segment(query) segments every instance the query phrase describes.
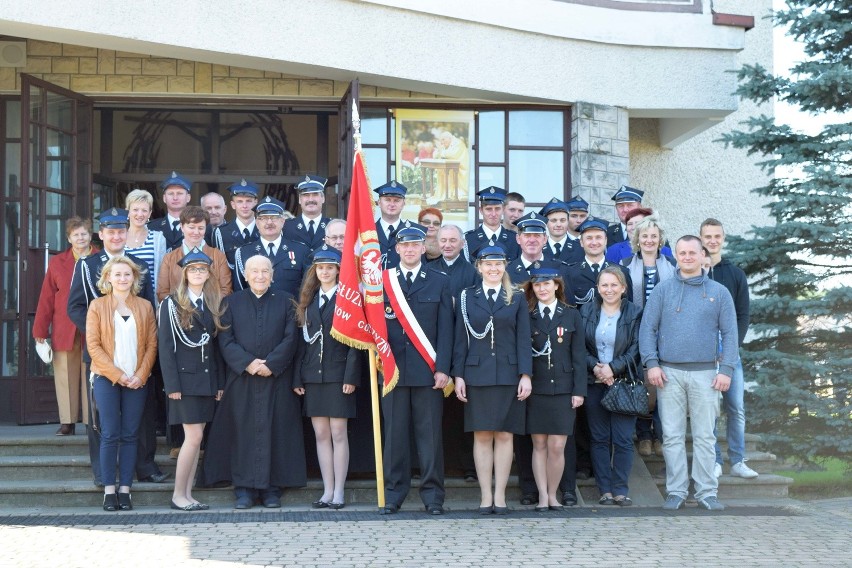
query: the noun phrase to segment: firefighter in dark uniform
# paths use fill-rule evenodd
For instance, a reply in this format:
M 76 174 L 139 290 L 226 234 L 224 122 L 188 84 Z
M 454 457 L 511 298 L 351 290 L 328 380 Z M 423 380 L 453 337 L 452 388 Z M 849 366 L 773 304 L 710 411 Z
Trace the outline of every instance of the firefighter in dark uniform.
M 515 235 L 516 241 L 521 250 L 521 254 L 507 265 L 506 270 L 513 284 L 520 285 L 529 280 L 529 269 L 545 267 L 552 268 L 562 274 L 567 268 L 566 264 L 557 260 L 546 260 L 543 250 L 547 241 L 547 223 L 545 218 L 533 212 L 531 212 L 518 219 L 513 223 L 517 228 Z
M 479 209 L 483 222 L 478 228 L 468 231 L 465 235 L 466 242 L 465 251 L 465 257 L 470 261 L 478 250 L 485 246 L 500 245 L 505 251 L 509 262 L 520 256 L 520 248 L 513 233 L 502 226 L 502 217 L 506 194 L 504 189 L 494 186 L 490 186 L 476 193 L 479 197 Z
M 260 237 L 256 224 L 254 209 L 257 204 L 258 187 L 251 182 L 241 178 L 240 182 L 233 184 L 228 188 L 231 195 L 231 207 L 237 212 L 234 220 L 214 229 L 210 245 L 220 250 L 225 254 L 230 268 L 234 272 L 234 257 L 237 249 L 257 241 Z M 234 275 L 236 281 L 236 273 Z
M 479 275 L 475 268 L 464 256 L 463 251 L 465 240 L 463 231 L 457 225 L 445 225 L 438 231 L 438 242 L 442 255 L 428 264 L 429 267 L 437 270 L 449 276 L 452 298 L 457 298 L 461 290 L 474 285 L 479 280 Z
M 325 199 L 325 187 L 327 179 L 319 176 L 307 175 L 296 187 L 299 193 L 299 201 L 302 214 L 286 223 L 283 234 L 286 239 L 300 242 L 306 245 L 312 251 L 323 245 L 326 225 L 331 219 L 322 215 L 322 210 Z
M 393 180 L 373 190 L 378 195 L 377 202 L 381 213 L 376 222 L 377 234 L 383 259 L 382 268 L 394 268 L 399 261 L 399 255 L 396 250 L 396 233 L 400 228 L 402 223 L 401 216 L 405 203 L 405 197 L 407 193 L 407 188 L 399 182 Z
M 570 204 L 553 197 L 538 213 L 547 219 L 548 239 L 543 251 L 545 259 L 560 261 L 566 263 L 572 263 L 581 259 L 583 254 L 579 243 L 568 234 L 570 226 Z
M 149 229 L 161 232 L 165 237 L 167 249 L 171 251 L 180 246 L 183 240 L 183 235 L 180 224 L 180 214 L 189 203 L 191 199 L 191 182 L 173 170 L 170 176 L 161 183 L 161 188 L 163 192 L 163 198 L 167 211 L 167 215 L 161 218 L 150 220 L 148 224 Z
M 629 238 L 626 227 L 626 214 L 631 210 L 642 206 L 641 203 L 644 195 L 644 191 L 624 185 L 611 198 L 615 203 L 616 210 L 619 220 L 609 225 L 607 229 L 607 242 L 609 246 L 628 240 Z

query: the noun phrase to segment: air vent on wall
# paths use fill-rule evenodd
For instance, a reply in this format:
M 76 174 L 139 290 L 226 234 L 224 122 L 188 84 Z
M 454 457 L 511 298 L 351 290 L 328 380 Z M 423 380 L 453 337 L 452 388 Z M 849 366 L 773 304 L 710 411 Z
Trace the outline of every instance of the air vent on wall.
M 26 51 L 26 42 L 20 41 L 0 41 L 0 67 L 25 67 L 27 62 Z

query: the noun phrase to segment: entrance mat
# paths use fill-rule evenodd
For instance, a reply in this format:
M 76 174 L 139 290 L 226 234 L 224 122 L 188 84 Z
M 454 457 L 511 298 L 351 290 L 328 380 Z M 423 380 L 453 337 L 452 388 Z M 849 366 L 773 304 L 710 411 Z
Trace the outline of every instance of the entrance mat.
M 448 520 L 476 520 L 489 523 L 517 519 L 561 520 L 565 519 L 679 517 L 783 517 L 808 516 L 803 511 L 786 507 L 770 506 L 742 506 L 729 508 L 721 512 L 710 512 L 691 507 L 675 512 L 670 512 L 655 508 L 634 507 L 630 509 L 573 508 L 558 512 L 538 513 L 532 510 L 513 510 L 509 515 L 501 516 L 493 515 L 483 516 L 472 510 L 447 511 L 443 516 L 431 516 L 422 511 L 401 511 L 396 514 L 383 516 L 374 511 L 295 512 L 243 511 L 183 513 L 177 512 L 149 513 L 122 513 L 100 514 L 22 515 L 0 517 L 0 526 L 77 526 L 191 524 L 258 523 L 262 522 L 291 523 L 372 521 L 427 521 L 442 522 Z

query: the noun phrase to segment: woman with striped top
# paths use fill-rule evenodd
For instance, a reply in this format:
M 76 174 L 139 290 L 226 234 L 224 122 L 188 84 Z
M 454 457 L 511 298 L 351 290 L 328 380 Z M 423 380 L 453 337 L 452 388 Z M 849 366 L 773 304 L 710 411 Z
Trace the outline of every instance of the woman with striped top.
M 166 242 L 162 232 L 150 230 L 146 227 L 153 209 L 153 197 L 149 192 L 141 189 L 134 189 L 126 197 L 125 206 L 128 211 L 130 225 L 128 229 L 128 236 L 125 251 L 146 263 L 152 278 L 152 283 L 156 286 L 160 265 L 167 251 Z

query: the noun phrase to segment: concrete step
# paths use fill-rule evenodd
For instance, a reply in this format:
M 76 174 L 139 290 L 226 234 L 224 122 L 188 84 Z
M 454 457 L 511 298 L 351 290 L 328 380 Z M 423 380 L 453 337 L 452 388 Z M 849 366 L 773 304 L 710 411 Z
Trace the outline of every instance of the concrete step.
M 760 474 L 771 473 L 778 468 L 777 459 L 775 455 L 767 452 L 753 451 L 752 452 L 746 451 L 746 459 L 748 466 Z M 664 464 L 664 458 L 661 456 L 654 455 L 650 456 L 640 456 L 643 461 L 647 464 L 649 470 L 653 473 L 657 472 Z M 726 461 L 723 465 L 723 473 L 729 473 L 731 464 Z M 691 464 L 692 452 L 688 450 L 687 455 L 688 460 Z M 727 461 L 727 455 L 723 451 L 723 455 Z
M 30 430 L 26 427 L 19 427 L 19 435 L 0 435 L 0 457 L 21 456 L 88 456 L 88 439 L 83 425 L 77 424 L 77 434 L 72 436 L 57 436 L 39 431 Z M 159 436 L 157 440 L 157 446 L 160 451 L 168 451 L 165 437 Z M 53 424 L 49 427 L 53 430 Z
M 756 479 L 746 479 L 724 475 L 719 479 L 718 494 L 719 499 L 723 502 L 727 499 L 746 499 L 751 500 L 784 498 L 788 497 L 788 487 L 793 483 L 793 479 L 772 474 L 762 474 Z M 662 495 L 666 495 L 665 478 L 655 477 L 655 481 Z
M 36 455 L 0 456 L 0 479 L 8 481 L 24 481 L 28 480 L 39 481 L 76 480 L 86 480 L 92 478 L 88 454 L 83 455 Z M 167 455 L 159 455 L 154 459 L 162 471 L 174 475 L 176 460 L 172 459 Z

